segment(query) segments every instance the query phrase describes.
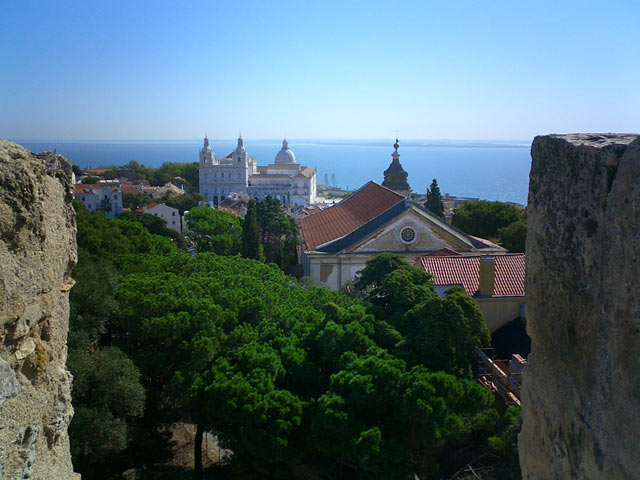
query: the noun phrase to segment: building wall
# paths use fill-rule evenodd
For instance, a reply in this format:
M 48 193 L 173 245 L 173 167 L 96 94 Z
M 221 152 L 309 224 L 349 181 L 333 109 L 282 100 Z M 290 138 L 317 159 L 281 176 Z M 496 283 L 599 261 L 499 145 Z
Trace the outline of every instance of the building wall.
M 91 212 L 100 209 L 104 210 L 106 216 L 113 218 L 118 217 L 122 212 L 122 194 L 120 190 L 112 191 L 110 186 L 106 188 L 92 188 L 90 193 L 82 192 L 83 193 L 74 194 L 74 198 L 81 202 L 86 209 Z
M 261 200 L 269 195 L 280 200 L 285 204 L 308 205 L 316 202 L 316 175 L 315 171 L 309 178 L 294 178 L 302 167 L 296 164 L 294 168 L 276 167 L 270 164 L 266 169 L 262 167 L 262 175 L 273 175 L 278 178 L 266 178 L 262 176 L 254 176 L 257 172 L 256 161 L 254 157 L 247 157 L 247 161 L 235 162 L 235 155 L 232 160 L 224 159 L 216 159 L 210 161 L 200 152 L 200 178 L 199 191 L 205 196 L 205 200 L 209 203 L 218 203 L 231 193 L 246 194 Z M 284 179 L 282 175 L 293 175 Z
M 490 332 L 492 333 L 511 321 L 521 316 L 523 304 L 525 306 L 526 297 L 506 297 L 473 297 L 478 304 L 485 318 L 485 321 Z
M 361 254 L 342 254 L 338 255 L 315 253 L 303 252 L 302 257 L 302 263 L 305 276 L 311 277 L 315 282 L 332 290 L 338 290 L 347 282 L 353 282 L 358 272 L 365 268 L 366 262 L 376 256 L 379 253 Z M 412 263 L 416 255 L 412 251 L 411 253 L 401 254 L 408 263 Z
M 182 232 L 181 217 L 180 219 L 179 210 L 168 206 L 164 204 L 160 204 L 148 209 L 145 209 L 145 213 L 147 213 L 161 218 L 165 220 L 168 228 L 174 229 L 176 231 L 180 233 Z

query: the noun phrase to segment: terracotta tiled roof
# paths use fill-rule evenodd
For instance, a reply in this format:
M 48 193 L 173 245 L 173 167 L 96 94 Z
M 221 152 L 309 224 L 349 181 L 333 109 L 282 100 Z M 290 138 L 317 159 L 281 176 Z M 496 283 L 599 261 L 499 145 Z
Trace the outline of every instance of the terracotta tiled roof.
M 79 194 L 90 193 L 90 189 L 92 188 L 92 184 L 74 184 L 74 194 Z
M 142 208 L 145 210 L 149 210 L 161 204 L 154 202 L 152 202 L 148 204 L 143 206 Z
M 117 187 L 113 187 L 105 184 L 74 184 L 74 194 L 83 194 L 92 193 L 91 190 L 99 190 L 110 189 L 110 191 L 117 191 Z
M 448 256 L 426 255 L 416 259 L 416 266 L 421 267 L 433 276 L 434 285 L 461 285 L 469 295 L 474 295 L 479 287 L 479 276 L 480 256 Z M 524 284 L 525 272 L 525 254 L 504 254 L 495 256 L 495 267 L 494 296 L 525 296 Z
M 300 221 L 301 230 L 306 250 L 312 250 L 319 246 L 347 235 L 395 205 L 404 200 L 404 196 L 370 181 L 346 199 L 336 205 L 314 214 L 304 217 Z
M 133 187 L 125 185 L 124 185 L 120 187 L 123 194 L 143 195 L 143 192 Z

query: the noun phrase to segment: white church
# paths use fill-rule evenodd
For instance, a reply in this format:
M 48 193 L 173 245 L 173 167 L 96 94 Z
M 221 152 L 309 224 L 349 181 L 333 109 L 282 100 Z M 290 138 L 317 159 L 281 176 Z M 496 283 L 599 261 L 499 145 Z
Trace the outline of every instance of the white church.
M 309 167 L 299 165 L 293 152 L 289 149 L 287 139 L 283 141 L 281 150 L 277 153 L 274 163 L 266 166 L 258 166 L 255 157 L 248 156 L 241 136 L 238 140 L 237 146 L 231 154 L 222 158 L 216 158 L 206 136 L 203 146 L 199 153 L 199 192 L 204 195 L 207 202 L 215 205 L 231 194 L 246 194 L 253 198 L 262 199 L 269 195 L 279 200 L 286 205 L 306 206 L 316 202 L 316 171 Z

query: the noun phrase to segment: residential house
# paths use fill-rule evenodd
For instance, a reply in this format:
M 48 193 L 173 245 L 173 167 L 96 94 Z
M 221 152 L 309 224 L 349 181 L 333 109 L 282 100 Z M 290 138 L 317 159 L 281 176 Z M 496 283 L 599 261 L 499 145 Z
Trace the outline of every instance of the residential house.
M 143 213 L 145 213 L 159 217 L 166 221 L 166 226 L 182 234 L 182 223 L 179 210 L 162 203 L 151 203 L 144 206 L 140 209 Z
M 104 211 L 106 216 L 114 218 L 119 216 L 122 212 L 123 207 L 122 202 L 122 193 L 118 186 L 99 184 L 74 184 L 74 198 L 82 203 L 85 208 L 91 212 L 99 209 Z
M 523 317 L 526 300 L 525 289 L 525 254 L 519 254 L 463 255 L 455 251 L 447 250 L 417 257 L 413 265 L 431 274 L 437 292 L 441 295 L 450 287 L 456 285 L 461 286 L 478 304 L 484 315 L 488 328 L 492 333 L 516 318 Z

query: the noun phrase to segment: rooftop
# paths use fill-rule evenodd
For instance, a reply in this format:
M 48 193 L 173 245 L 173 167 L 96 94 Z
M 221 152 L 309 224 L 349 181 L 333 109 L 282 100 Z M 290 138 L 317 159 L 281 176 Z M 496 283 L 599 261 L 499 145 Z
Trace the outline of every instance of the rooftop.
M 300 224 L 303 239 L 306 250 L 312 250 L 319 246 L 347 235 L 405 199 L 403 196 L 374 182 L 370 181 L 347 198 L 334 206 L 302 218 Z
M 444 256 L 435 254 L 416 257 L 415 266 L 422 268 L 433 276 L 434 286 L 455 285 L 461 285 L 470 296 L 475 295 L 479 287 L 480 256 Z M 495 279 L 493 296 L 525 296 L 525 254 L 501 254 L 495 256 Z

